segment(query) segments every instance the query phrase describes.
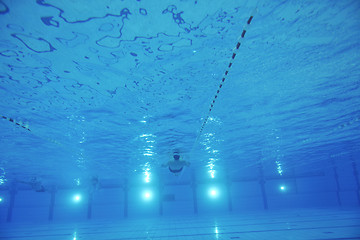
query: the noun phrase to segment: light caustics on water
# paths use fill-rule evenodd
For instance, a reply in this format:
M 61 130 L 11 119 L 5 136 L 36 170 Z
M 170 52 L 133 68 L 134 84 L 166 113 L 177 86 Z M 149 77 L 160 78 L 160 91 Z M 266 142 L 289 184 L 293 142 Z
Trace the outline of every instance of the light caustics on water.
M 151 172 L 150 163 L 148 162 L 147 161 L 143 167 L 143 172 L 145 176 L 144 180 L 147 184 L 148 183 L 151 181 Z
M 278 160 L 275 161 L 277 167 L 277 171 L 280 176 L 284 175 L 283 174 L 282 165 L 280 161 Z
M 204 133 L 204 138 L 202 142 L 200 143 L 204 146 L 204 150 L 207 152 L 208 158 L 207 165 L 206 165 L 208 169 L 208 173 L 209 173 L 211 178 L 215 178 L 216 170 L 216 162 L 219 161 L 219 150 L 213 148 L 222 140 L 216 139 L 215 133 L 206 133 L 205 135 Z
M 142 147 L 140 150 L 142 153 L 143 157 L 148 158 L 144 160 L 147 161 L 142 166 L 142 171 L 144 175 L 144 180 L 147 184 L 148 183 L 151 181 L 151 161 L 150 161 L 155 154 L 154 149 L 155 140 L 156 136 L 153 134 L 141 134 L 139 137 L 142 142 Z
M 153 150 L 156 136 L 152 134 L 143 134 L 139 136 L 143 144 L 142 148 L 142 152 L 143 156 L 145 156 L 150 157 L 155 155 L 155 152 Z
M 216 240 L 217 239 L 219 239 L 219 232 L 218 225 L 219 224 L 215 223 L 215 228 L 214 231 Z
M 7 182 L 5 169 L 2 167 L 0 167 L 0 186 L 6 183 Z
M 81 186 L 81 179 L 79 178 L 75 178 L 74 180 L 75 184 L 77 187 Z

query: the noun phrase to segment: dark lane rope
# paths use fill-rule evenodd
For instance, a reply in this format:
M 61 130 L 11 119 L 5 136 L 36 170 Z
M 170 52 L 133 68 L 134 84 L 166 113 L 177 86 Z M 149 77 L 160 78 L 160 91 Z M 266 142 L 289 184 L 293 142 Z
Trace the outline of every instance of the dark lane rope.
M 32 131 L 30 130 L 28 125 L 23 123 L 20 121 L 19 122 L 15 120 L 15 119 L 0 115 L 0 117 L 13 123 L 16 124 L 16 125 L 21 127 L 29 131 Z
M 220 83 L 218 87 L 218 89 L 215 95 L 209 108 L 208 113 L 201 126 L 200 131 L 196 140 L 197 141 L 200 136 L 201 135 L 206 124 L 210 116 L 210 114 L 213 108 L 217 98 L 229 72 L 233 64 L 233 60 L 234 61 L 237 54 L 238 49 L 240 48 L 242 39 L 244 38 L 248 27 L 250 24 L 253 18 L 256 11 L 255 9 L 253 12 L 248 19 L 248 20 L 246 24 L 243 28 L 243 30 L 240 37 L 239 36 L 238 41 L 235 48 L 234 47 L 233 52 L 229 63 L 224 74 Z
M 60 145 L 62 144 L 58 142 L 59 141 L 47 137 L 41 136 L 37 134 L 29 128 L 29 124 L 25 123 L 21 122 L 23 121 L 18 121 L 13 118 L 8 117 L 1 115 L 0 114 L 0 118 L 1 118 L 13 123 L 19 127 L 20 127 L 29 131 L 34 135 L 38 137 L 46 140 L 52 143 L 54 143 Z

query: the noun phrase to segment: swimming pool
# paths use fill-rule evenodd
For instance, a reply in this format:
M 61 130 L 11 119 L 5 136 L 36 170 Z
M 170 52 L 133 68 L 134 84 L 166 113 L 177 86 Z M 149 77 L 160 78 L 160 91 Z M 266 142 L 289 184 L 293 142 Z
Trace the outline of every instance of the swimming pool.
M 252 239 L 360 239 L 360 184 L 359 180 L 360 92 L 359 67 L 360 5 L 359 1 L 282 1 L 192 1 L 188 0 L 147 2 L 143 1 L 52 1 L 48 0 L 26 1 L 0 0 L 0 116 L 0 239 Z M 179 155 L 180 163 L 173 156 Z

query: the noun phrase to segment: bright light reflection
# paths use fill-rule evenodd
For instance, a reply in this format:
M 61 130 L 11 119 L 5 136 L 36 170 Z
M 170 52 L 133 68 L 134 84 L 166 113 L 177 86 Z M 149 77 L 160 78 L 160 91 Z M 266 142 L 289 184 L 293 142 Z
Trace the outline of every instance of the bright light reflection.
M 210 175 L 211 178 L 215 178 L 215 163 L 219 160 L 218 156 L 219 154 L 219 150 L 214 149 L 214 142 L 218 141 L 215 137 L 213 133 L 208 133 L 206 134 L 205 135 L 205 140 L 201 143 L 205 148 L 205 149 L 210 155 L 207 167 L 208 167 L 208 171 Z
M 144 134 L 140 135 L 141 138 L 148 137 L 156 137 L 152 134 Z
M 210 120 L 208 121 L 219 125 L 223 123 L 217 118 L 211 117 L 210 116 L 208 120 Z
M 214 162 L 217 160 L 213 158 L 208 159 L 210 160 L 210 162 L 208 166 L 210 169 L 208 172 L 210 173 L 211 178 L 215 178 L 215 170 L 213 169 L 215 165 L 214 166 Z
M 81 184 L 80 178 L 76 178 L 78 179 L 74 179 L 76 186 L 80 186 Z
M 4 179 L 0 178 L 0 185 L 4 184 L 6 180 L 7 179 Z
M 219 227 L 215 226 L 215 236 L 217 240 L 219 236 L 218 235 L 219 233 L 218 228 Z
M 143 167 L 143 173 L 145 176 L 144 181 L 147 183 L 149 183 L 151 179 L 150 180 L 151 172 L 151 167 L 149 162 L 147 162 Z
M 280 190 L 285 191 L 286 189 L 286 188 L 283 184 L 281 187 L 280 185 Z
M 276 163 L 277 167 L 278 174 L 281 175 L 283 174 L 282 166 L 281 162 L 277 160 L 275 163 Z
M 0 197 L 0 204 L 3 200 L 4 199 Z
M 148 183 L 150 182 L 150 177 L 151 173 L 149 172 L 145 172 L 145 182 Z
M 0 185 L 6 184 L 5 183 L 7 180 L 5 176 L 6 173 L 4 168 L 0 168 Z

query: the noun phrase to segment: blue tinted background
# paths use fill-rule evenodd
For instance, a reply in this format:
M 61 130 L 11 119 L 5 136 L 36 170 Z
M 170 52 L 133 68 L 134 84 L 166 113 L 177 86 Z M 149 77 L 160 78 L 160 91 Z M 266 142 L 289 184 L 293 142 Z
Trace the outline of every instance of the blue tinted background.
M 258 1 L 119 1 L 4 1 L 0 2 L 0 115 L 0 163 L 1 187 L 0 222 L 45 222 L 51 219 L 58 222 L 109 219 L 135 218 L 203 214 L 219 215 L 267 209 L 280 209 L 358 207 L 360 203 L 359 169 L 360 97 L 359 65 L 360 5 L 358 1 Z M 192 164 L 176 177 L 160 165 L 171 159 L 173 151 L 179 151 L 183 159 Z M 39 178 L 47 189 L 45 193 L 35 193 L 27 183 L 33 176 Z M 89 196 L 90 178 L 99 176 L 99 189 Z M 152 199 L 144 202 L 142 195 L 147 188 L 152 191 Z M 217 187 L 218 198 L 210 198 L 208 190 Z M 53 217 L 49 217 L 52 193 L 55 197 Z M 79 192 L 83 199 L 74 205 L 73 196 Z M 250 26 L 246 21 L 253 15 Z M 245 28 L 245 38 L 240 37 Z M 240 49 L 234 48 L 241 41 Z

